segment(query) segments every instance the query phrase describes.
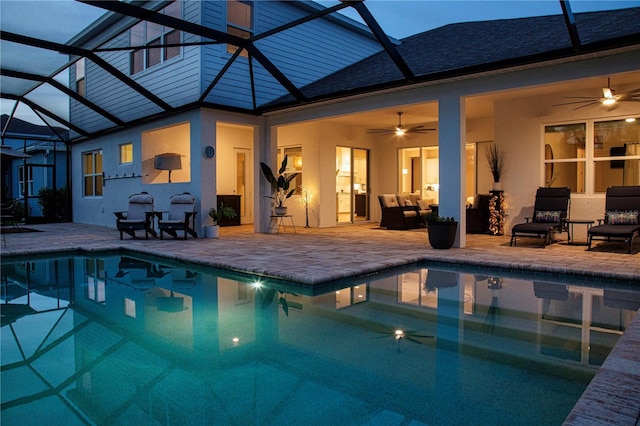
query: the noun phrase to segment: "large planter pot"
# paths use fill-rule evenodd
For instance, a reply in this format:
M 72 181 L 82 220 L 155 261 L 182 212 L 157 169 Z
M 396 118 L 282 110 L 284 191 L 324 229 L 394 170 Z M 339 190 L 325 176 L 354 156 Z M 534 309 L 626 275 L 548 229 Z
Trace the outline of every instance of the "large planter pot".
M 430 245 L 435 249 L 448 249 L 452 247 L 455 241 L 456 233 L 458 225 L 458 222 L 430 222 L 428 225 L 428 236 Z
M 277 206 L 279 207 L 275 207 L 274 210 L 275 214 L 279 216 L 283 216 L 287 214 L 287 207 L 285 206 Z
M 219 236 L 219 225 L 208 225 L 204 227 L 205 234 L 205 238 L 218 238 Z

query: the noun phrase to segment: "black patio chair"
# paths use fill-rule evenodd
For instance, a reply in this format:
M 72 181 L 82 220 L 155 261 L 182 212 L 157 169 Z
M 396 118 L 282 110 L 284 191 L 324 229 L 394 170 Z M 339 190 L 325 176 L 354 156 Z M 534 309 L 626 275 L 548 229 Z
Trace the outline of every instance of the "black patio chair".
M 537 189 L 534 207 L 534 212 L 533 217 L 526 218 L 526 223 L 517 224 L 513 226 L 510 246 L 517 245 L 516 236 L 543 238 L 543 249 L 547 244 L 551 244 L 551 234 L 554 232 L 567 232 L 567 227 L 565 222 L 569 211 L 571 190 L 567 187 L 547 188 L 549 187 L 541 187 Z
M 631 253 L 634 238 L 640 235 L 640 220 L 639 216 L 640 208 L 640 186 L 611 186 L 606 190 L 605 212 L 604 219 L 599 219 L 597 226 L 591 227 L 588 231 L 588 249 L 590 251 L 593 239 L 603 239 L 609 241 L 621 241 L 628 242 L 628 253 Z

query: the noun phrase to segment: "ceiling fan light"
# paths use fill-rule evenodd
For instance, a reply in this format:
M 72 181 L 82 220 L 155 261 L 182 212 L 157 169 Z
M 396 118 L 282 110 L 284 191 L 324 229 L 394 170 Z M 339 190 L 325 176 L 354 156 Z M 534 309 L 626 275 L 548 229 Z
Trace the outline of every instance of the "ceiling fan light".
M 604 88 L 602 89 L 603 93 L 603 97 L 605 98 L 612 99 L 614 98 L 614 94 L 612 89 L 608 88 Z
M 608 105 L 606 106 L 612 105 L 617 101 L 615 100 L 617 99 L 613 98 L 606 97 L 601 100 L 601 101 L 603 105 Z
M 398 126 L 397 128 L 396 126 L 395 134 L 399 136 L 405 135 L 406 131 L 402 126 Z

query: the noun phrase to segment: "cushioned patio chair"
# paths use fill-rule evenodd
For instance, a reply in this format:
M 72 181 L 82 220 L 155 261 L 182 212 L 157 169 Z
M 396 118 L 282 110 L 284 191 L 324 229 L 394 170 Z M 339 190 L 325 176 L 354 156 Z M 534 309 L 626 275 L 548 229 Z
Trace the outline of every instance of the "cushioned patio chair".
M 142 193 L 130 195 L 128 203 L 128 210 L 125 212 L 114 212 L 117 218 L 116 226 L 120 233 L 120 239 L 123 240 L 123 233 L 126 233 L 135 239 L 137 230 L 144 230 L 146 240 L 149 234 L 157 237 L 157 232 L 153 229 L 154 215 L 155 217 L 154 206 L 154 200 L 152 196 L 146 192 L 140 192 Z
M 378 196 L 381 208 L 382 217 L 381 215 L 380 227 L 391 229 L 404 229 L 415 228 L 419 226 L 420 221 L 419 206 L 413 203 L 409 204 L 405 203 L 401 206 L 396 194 L 384 194 Z
M 570 201 L 570 188 L 566 187 L 553 188 L 541 187 L 537 189 L 534 207 L 534 212 L 533 217 L 526 218 L 526 223 L 517 224 L 513 226 L 510 246 L 517 245 L 516 236 L 543 238 L 543 249 L 546 245 L 551 243 L 551 234 L 554 232 L 566 232 L 567 230 L 565 221 L 568 216 Z
M 197 234 L 194 228 L 195 224 L 196 208 L 196 199 L 191 193 L 186 193 L 172 195 L 170 199 L 170 206 L 167 219 L 161 218 L 158 222 L 158 226 L 160 233 L 160 238 L 163 239 L 163 233 L 167 233 L 177 239 L 177 231 L 183 231 L 185 240 L 189 234 L 197 238 Z
M 631 253 L 632 249 L 633 239 L 640 235 L 640 222 L 639 218 L 640 206 L 640 186 L 613 186 L 606 189 L 605 214 L 604 219 L 598 219 L 599 224 L 588 229 L 588 249 L 590 251 L 593 239 L 603 239 L 609 241 L 623 241 L 628 242 L 628 253 Z

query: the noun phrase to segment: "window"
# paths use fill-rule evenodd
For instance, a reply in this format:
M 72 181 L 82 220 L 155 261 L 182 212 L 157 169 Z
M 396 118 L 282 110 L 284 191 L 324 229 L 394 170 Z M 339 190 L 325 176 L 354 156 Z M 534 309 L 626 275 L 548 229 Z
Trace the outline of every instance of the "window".
M 249 39 L 253 34 L 253 2 L 236 0 L 227 1 L 227 33 L 245 39 Z M 235 53 L 237 46 L 229 44 L 227 46 L 227 53 Z M 248 57 L 247 51 L 243 49 L 240 55 L 244 57 Z
M 581 123 L 550 126 L 545 127 L 545 187 L 569 187 L 573 193 L 585 193 L 586 177 L 586 123 Z
M 606 188 L 613 185 L 622 186 L 631 186 L 640 185 L 640 123 L 637 119 L 633 121 L 621 120 L 594 123 L 594 192 L 606 192 Z
M 545 127 L 544 147 L 545 157 L 545 186 L 568 186 L 576 193 L 604 193 L 609 186 L 631 186 L 640 184 L 640 124 L 636 118 L 606 121 L 588 121 L 580 123 L 549 125 Z
M 130 73 L 134 74 L 161 63 L 180 55 L 181 47 L 176 45 L 181 42 L 181 31 L 155 23 L 143 21 L 131 28 L 130 33 L 130 40 L 131 46 L 138 47 L 131 52 L 130 57 Z M 177 18 L 181 18 L 181 5 L 180 1 L 175 1 L 170 4 L 157 13 Z
M 290 184 L 290 190 L 295 188 L 295 194 L 300 196 L 302 183 L 302 170 L 303 165 L 302 158 L 302 149 L 300 145 L 296 147 L 291 147 L 282 149 L 278 149 L 278 170 L 286 154 L 287 158 L 287 166 L 283 174 L 286 176 L 293 173 L 298 173 L 295 179 Z
M 120 144 L 120 164 L 128 164 L 133 162 L 133 147 L 132 143 L 128 143 L 124 144 Z
M 85 197 L 95 197 L 102 196 L 103 177 L 102 174 L 103 169 L 102 166 L 102 150 L 90 151 L 92 152 L 83 153 L 83 193 Z
M 76 93 L 82 97 L 86 97 L 86 89 L 85 70 L 86 62 L 84 58 L 82 58 L 75 63 L 75 71 L 76 89 Z
M 104 305 L 106 300 L 106 279 L 104 261 L 103 259 L 85 259 L 85 270 L 87 290 L 86 295 L 87 299 L 95 302 Z
M 30 196 L 34 196 L 33 175 L 33 170 L 31 166 L 26 168 L 23 166 L 18 166 L 19 180 L 19 190 L 20 196 L 24 197 L 25 195 Z M 26 179 L 25 176 L 25 169 L 26 171 Z

